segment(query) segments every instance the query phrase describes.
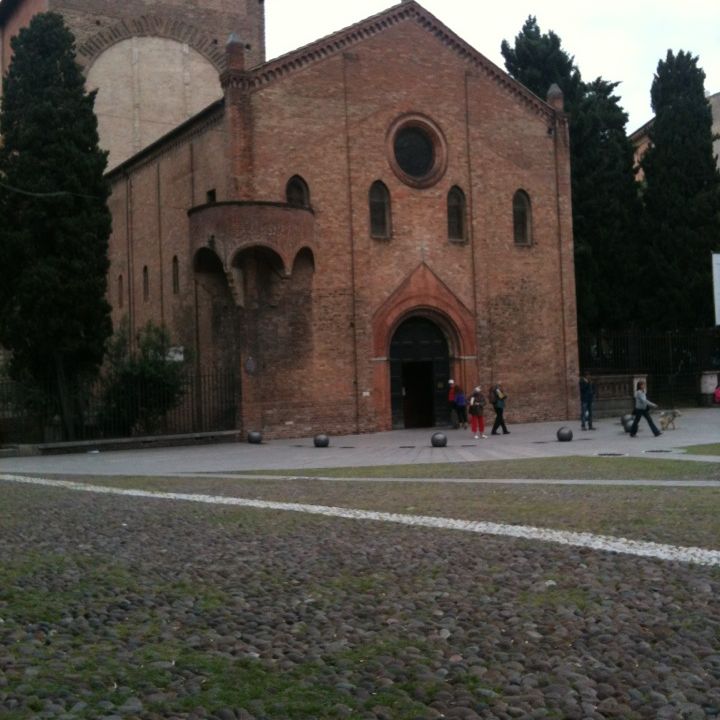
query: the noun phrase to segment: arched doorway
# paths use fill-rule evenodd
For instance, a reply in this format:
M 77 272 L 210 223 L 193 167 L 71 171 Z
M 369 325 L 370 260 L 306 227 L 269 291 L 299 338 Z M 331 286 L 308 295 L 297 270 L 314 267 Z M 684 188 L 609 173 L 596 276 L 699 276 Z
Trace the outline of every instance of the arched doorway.
M 394 332 L 390 346 L 392 428 L 405 428 L 428 427 L 445 424 L 449 421 L 447 410 L 446 387 L 450 367 L 448 343 L 443 331 L 429 318 L 414 316 L 402 322 Z

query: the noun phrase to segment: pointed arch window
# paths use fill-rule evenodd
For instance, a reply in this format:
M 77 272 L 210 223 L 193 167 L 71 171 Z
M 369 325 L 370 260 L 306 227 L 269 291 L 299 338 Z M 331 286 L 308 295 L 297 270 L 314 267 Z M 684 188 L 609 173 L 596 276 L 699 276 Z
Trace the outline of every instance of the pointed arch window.
M 172 282 L 173 294 L 178 294 L 180 289 L 179 268 L 179 262 L 177 256 L 173 256 L 172 261 Z
M 148 267 L 144 265 L 143 270 L 143 299 L 146 303 L 149 299 L 149 278 Z
M 532 243 L 532 228 L 531 205 L 529 195 L 523 190 L 517 190 L 513 198 L 513 215 L 514 243 L 519 246 L 530 246 Z
M 391 235 L 391 220 L 390 195 L 387 186 L 381 181 L 377 180 L 370 186 L 369 197 L 370 231 L 372 238 L 388 239 Z
M 447 200 L 447 210 L 448 236 L 449 240 L 458 241 L 464 241 L 467 239 L 466 216 L 466 201 L 464 192 L 457 186 L 453 186 L 448 193 Z
M 307 184 L 302 177 L 296 175 L 291 177 L 286 186 L 286 200 L 289 205 L 293 207 L 310 208 L 310 198 L 309 189 Z

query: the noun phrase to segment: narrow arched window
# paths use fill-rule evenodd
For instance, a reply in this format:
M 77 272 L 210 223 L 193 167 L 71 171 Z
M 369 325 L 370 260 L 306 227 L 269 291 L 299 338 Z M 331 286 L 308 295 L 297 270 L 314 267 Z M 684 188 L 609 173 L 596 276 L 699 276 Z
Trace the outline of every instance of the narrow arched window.
M 123 276 L 121 273 L 118 277 L 118 307 L 121 308 L 123 307 L 124 299 L 124 289 Z
M 391 235 L 391 225 L 390 194 L 385 184 L 379 180 L 372 183 L 369 193 L 370 231 L 372 237 L 377 238 L 389 238 Z
M 144 301 L 148 301 L 149 297 L 149 280 L 148 267 L 144 265 L 143 270 L 143 297 Z
M 514 194 L 513 201 L 513 215 L 514 241 L 516 245 L 528 246 L 532 244 L 532 229 L 531 206 L 530 199 L 527 193 L 523 190 L 519 190 Z
M 304 179 L 295 174 L 288 182 L 286 186 L 286 201 L 290 206 L 308 208 L 310 205 L 310 198 L 308 186 Z
M 466 205 L 465 196 L 462 190 L 458 186 L 453 186 L 448 193 L 447 203 L 448 238 L 451 240 L 466 240 Z
M 172 285 L 174 294 L 178 294 L 180 289 L 179 268 L 179 262 L 177 256 L 173 256 L 172 261 Z

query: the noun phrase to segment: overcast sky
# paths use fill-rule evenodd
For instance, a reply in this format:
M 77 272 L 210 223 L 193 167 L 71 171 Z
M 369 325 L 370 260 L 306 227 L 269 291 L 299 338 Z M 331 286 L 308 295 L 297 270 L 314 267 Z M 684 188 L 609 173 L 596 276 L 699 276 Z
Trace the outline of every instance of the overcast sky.
M 500 46 L 504 38 L 512 44 L 528 15 L 535 15 L 542 33 L 552 30 L 561 38 L 563 49 L 573 56 L 586 82 L 600 76 L 608 80 L 622 82 L 617 90 L 623 107 L 629 116 L 627 131 L 632 132 L 651 118 L 650 87 L 659 60 L 664 58 L 668 49 L 688 51 L 699 58 L 699 65 L 706 73 L 705 90 L 711 94 L 720 92 L 720 0 L 553 0 L 506 0 L 501 4 L 472 0 L 420 0 L 425 8 L 486 57 L 504 69 Z M 395 5 L 394 0 L 265 0 L 267 58 L 271 59 Z

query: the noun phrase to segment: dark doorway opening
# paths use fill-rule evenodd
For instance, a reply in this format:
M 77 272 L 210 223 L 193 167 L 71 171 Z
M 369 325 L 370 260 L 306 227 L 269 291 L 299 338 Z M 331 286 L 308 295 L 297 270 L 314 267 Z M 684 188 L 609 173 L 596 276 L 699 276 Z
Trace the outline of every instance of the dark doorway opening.
M 430 427 L 447 424 L 449 419 L 446 398 L 449 369 L 449 354 L 447 340 L 438 326 L 427 318 L 413 317 L 402 323 L 397 329 L 391 341 L 390 352 L 392 418 L 393 428 Z
M 429 361 L 402 362 L 402 376 L 404 391 L 403 413 L 404 427 L 408 428 L 427 427 L 434 425 L 433 363 Z

